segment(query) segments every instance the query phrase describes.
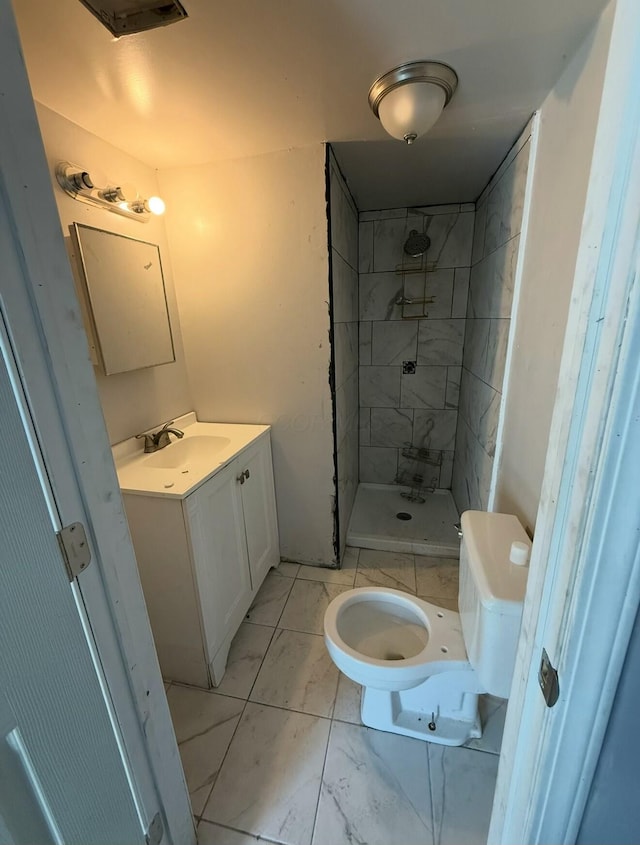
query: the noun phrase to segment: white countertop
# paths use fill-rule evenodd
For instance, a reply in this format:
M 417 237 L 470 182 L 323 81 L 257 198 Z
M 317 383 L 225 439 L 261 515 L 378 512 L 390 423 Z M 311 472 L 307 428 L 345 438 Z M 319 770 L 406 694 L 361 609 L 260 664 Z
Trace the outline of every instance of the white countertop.
M 153 453 L 144 454 L 144 439 L 131 438 L 115 445 L 112 450 L 122 493 L 177 498 L 184 498 L 236 457 L 253 442 L 270 431 L 270 426 L 241 424 L 199 422 L 194 412 L 176 418 L 171 427 L 185 432 L 181 440 L 170 434 L 171 444 Z M 149 431 L 157 431 L 162 424 Z

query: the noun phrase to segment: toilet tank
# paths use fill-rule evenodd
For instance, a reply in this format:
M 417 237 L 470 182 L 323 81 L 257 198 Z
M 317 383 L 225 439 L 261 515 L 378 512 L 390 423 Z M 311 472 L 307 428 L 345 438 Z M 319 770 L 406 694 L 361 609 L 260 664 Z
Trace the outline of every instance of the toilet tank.
M 511 543 L 518 541 L 530 546 L 531 542 L 518 519 L 512 515 L 467 510 L 461 517 L 462 537 L 460 565 L 459 606 L 463 634 L 469 660 L 486 692 L 506 699 L 510 691 L 529 567 L 510 562 Z

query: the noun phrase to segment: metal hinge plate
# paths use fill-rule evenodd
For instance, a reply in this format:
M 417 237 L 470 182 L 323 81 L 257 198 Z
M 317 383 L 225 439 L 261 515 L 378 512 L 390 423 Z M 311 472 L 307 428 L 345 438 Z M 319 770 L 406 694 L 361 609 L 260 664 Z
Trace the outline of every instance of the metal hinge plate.
M 73 581 L 89 564 L 91 560 L 91 554 L 84 527 L 81 523 L 76 522 L 62 528 L 57 534 L 58 541 L 69 580 Z
M 557 670 L 552 665 L 545 649 L 543 649 L 540 667 L 538 675 L 539 684 L 548 707 L 553 707 L 557 701 L 559 696 L 559 683 Z
M 147 845 L 159 845 L 163 837 L 164 830 L 160 813 L 156 813 L 150 823 L 145 838 Z

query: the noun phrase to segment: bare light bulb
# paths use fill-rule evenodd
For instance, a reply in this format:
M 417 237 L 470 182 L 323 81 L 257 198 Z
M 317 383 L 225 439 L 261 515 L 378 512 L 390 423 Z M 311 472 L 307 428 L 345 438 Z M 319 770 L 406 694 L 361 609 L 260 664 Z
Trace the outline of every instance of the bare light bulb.
M 165 202 L 159 197 L 153 196 L 148 199 L 138 199 L 129 206 L 131 210 L 139 214 L 147 213 L 151 212 L 155 215 L 160 215 L 164 213 L 165 209 Z
M 150 212 L 156 215 L 162 215 L 164 212 L 166 207 L 164 202 L 159 196 L 153 196 L 148 199 L 146 203 L 148 207 Z

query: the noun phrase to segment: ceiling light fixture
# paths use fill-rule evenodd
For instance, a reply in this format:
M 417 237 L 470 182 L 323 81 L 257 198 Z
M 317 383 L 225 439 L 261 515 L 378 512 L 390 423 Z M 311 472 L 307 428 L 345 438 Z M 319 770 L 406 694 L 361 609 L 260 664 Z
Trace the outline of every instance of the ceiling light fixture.
M 368 97 L 370 106 L 374 113 L 380 120 L 386 131 L 393 137 L 411 144 L 419 137 L 427 133 L 435 123 L 455 92 L 458 82 L 457 74 L 451 67 L 440 62 L 430 61 L 418 61 L 401 65 L 379 77 L 371 86 Z
M 147 199 L 139 197 L 134 186 L 116 185 L 98 189 L 94 184 L 89 172 L 66 161 L 61 161 L 56 166 L 55 174 L 59 185 L 68 195 L 75 199 L 116 213 L 139 221 L 146 222 L 150 219 L 150 214 L 161 215 L 165 210 L 165 202 L 159 197 L 153 196 Z

